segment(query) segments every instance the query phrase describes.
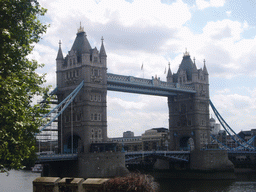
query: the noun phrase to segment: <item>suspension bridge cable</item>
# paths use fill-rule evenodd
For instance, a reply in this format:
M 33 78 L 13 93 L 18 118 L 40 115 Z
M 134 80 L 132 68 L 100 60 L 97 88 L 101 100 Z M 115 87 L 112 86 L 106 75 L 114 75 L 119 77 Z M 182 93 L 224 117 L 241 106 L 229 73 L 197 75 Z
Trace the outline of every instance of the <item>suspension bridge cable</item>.
M 252 150 L 251 149 L 255 150 L 256 148 L 245 141 L 238 135 L 234 132 L 234 131 L 227 123 L 222 117 L 217 110 L 211 101 L 210 99 L 210 105 L 217 118 L 223 127 L 226 131 L 237 144 L 247 149 L 248 149 Z M 231 131 L 234 135 L 234 136 L 229 132 Z M 236 137 L 240 140 L 238 140 L 234 137 Z M 242 142 L 242 143 L 240 142 L 241 140 Z
M 58 105 L 47 114 L 42 117 L 41 119 L 45 119 L 46 118 L 55 111 L 59 109 L 60 109 L 56 116 L 52 119 L 45 125 L 41 128 L 39 132 L 43 131 L 43 130 L 53 122 L 69 105 L 74 99 L 83 86 L 84 85 L 84 81 L 82 81 L 71 94 L 67 95 L 69 96 L 67 97 Z

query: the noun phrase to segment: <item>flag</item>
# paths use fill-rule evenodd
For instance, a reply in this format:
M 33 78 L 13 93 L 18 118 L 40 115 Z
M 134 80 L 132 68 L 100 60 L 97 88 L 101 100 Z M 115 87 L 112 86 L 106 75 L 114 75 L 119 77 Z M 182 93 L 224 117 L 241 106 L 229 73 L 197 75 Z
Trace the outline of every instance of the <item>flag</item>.
M 142 71 L 143 69 L 143 64 L 142 62 L 141 69 Z
M 165 69 L 164 74 L 166 74 L 166 66 Z

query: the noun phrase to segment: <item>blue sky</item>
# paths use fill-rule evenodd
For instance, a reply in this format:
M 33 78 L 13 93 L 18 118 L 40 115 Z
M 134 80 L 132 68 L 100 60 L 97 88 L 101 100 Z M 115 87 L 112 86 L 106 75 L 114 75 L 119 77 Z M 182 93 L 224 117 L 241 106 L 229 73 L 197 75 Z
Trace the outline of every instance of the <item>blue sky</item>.
M 54 0 L 39 0 L 40 4 L 49 10 L 42 21 L 50 25 L 42 40 L 35 48 L 31 57 L 46 65 L 38 73 L 47 73 L 47 83 L 55 87 L 55 60 L 58 49 L 58 41 L 62 40 L 62 49 L 65 55 L 70 50 L 81 21 L 92 47 L 100 48 L 101 39 L 103 35 L 105 47 L 108 57 L 108 72 L 139 77 L 143 77 L 143 73 L 140 68 L 142 63 L 144 64 L 144 78 L 150 78 L 155 75 L 166 81 L 164 71 L 170 61 L 172 71 L 176 73 L 186 47 L 192 58 L 196 57 L 196 67 L 201 68 L 205 58 L 210 80 L 210 97 L 216 107 L 224 118 L 236 132 L 256 128 L 255 116 L 256 102 L 256 90 L 255 86 L 256 76 L 256 2 L 252 0 L 143 0 L 128 1 L 124 0 Z M 168 127 L 168 111 L 167 98 L 114 92 L 108 91 L 108 137 L 121 136 L 124 131 L 131 130 L 138 136 L 148 129 L 155 127 Z

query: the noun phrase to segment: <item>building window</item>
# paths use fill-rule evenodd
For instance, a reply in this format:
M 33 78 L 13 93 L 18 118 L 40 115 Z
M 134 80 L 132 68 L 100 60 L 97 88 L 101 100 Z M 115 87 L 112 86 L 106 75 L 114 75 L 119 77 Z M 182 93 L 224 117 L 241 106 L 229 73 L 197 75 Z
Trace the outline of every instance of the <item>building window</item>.
M 98 121 L 101 121 L 101 114 L 98 114 Z
M 76 70 L 76 75 L 78 78 L 79 74 L 79 70 Z
M 101 95 L 98 95 L 98 101 L 101 101 Z
M 90 100 L 93 101 L 93 95 L 90 95 Z
M 97 121 L 97 114 L 94 114 L 94 120 Z
M 92 118 L 94 117 L 92 113 L 91 116 L 91 121 L 95 120 Z
M 94 61 L 95 63 L 98 62 L 98 57 L 94 57 Z
M 73 58 L 73 65 L 77 64 L 75 62 L 75 58 Z
M 97 101 L 97 95 L 94 96 L 94 101 Z
M 72 59 L 70 59 L 70 66 L 72 66 Z
M 95 76 L 99 76 L 100 73 L 98 69 L 93 69 L 92 71 L 92 75 Z
M 77 76 L 75 75 L 75 71 L 73 71 L 73 77 Z

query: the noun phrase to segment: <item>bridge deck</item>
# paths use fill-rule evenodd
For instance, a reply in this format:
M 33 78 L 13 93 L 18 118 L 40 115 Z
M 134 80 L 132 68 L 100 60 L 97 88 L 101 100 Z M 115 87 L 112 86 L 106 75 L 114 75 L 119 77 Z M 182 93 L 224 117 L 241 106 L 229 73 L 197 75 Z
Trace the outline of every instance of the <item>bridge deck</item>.
M 151 80 L 147 79 L 139 78 L 131 76 L 127 76 L 119 75 L 108 73 L 107 76 L 107 89 L 109 90 L 125 92 L 133 93 L 137 93 L 150 95 L 165 96 L 175 95 L 178 93 L 196 93 L 196 92 L 193 86 L 187 85 L 183 85 L 176 83 L 168 83 L 159 79 L 152 78 Z

